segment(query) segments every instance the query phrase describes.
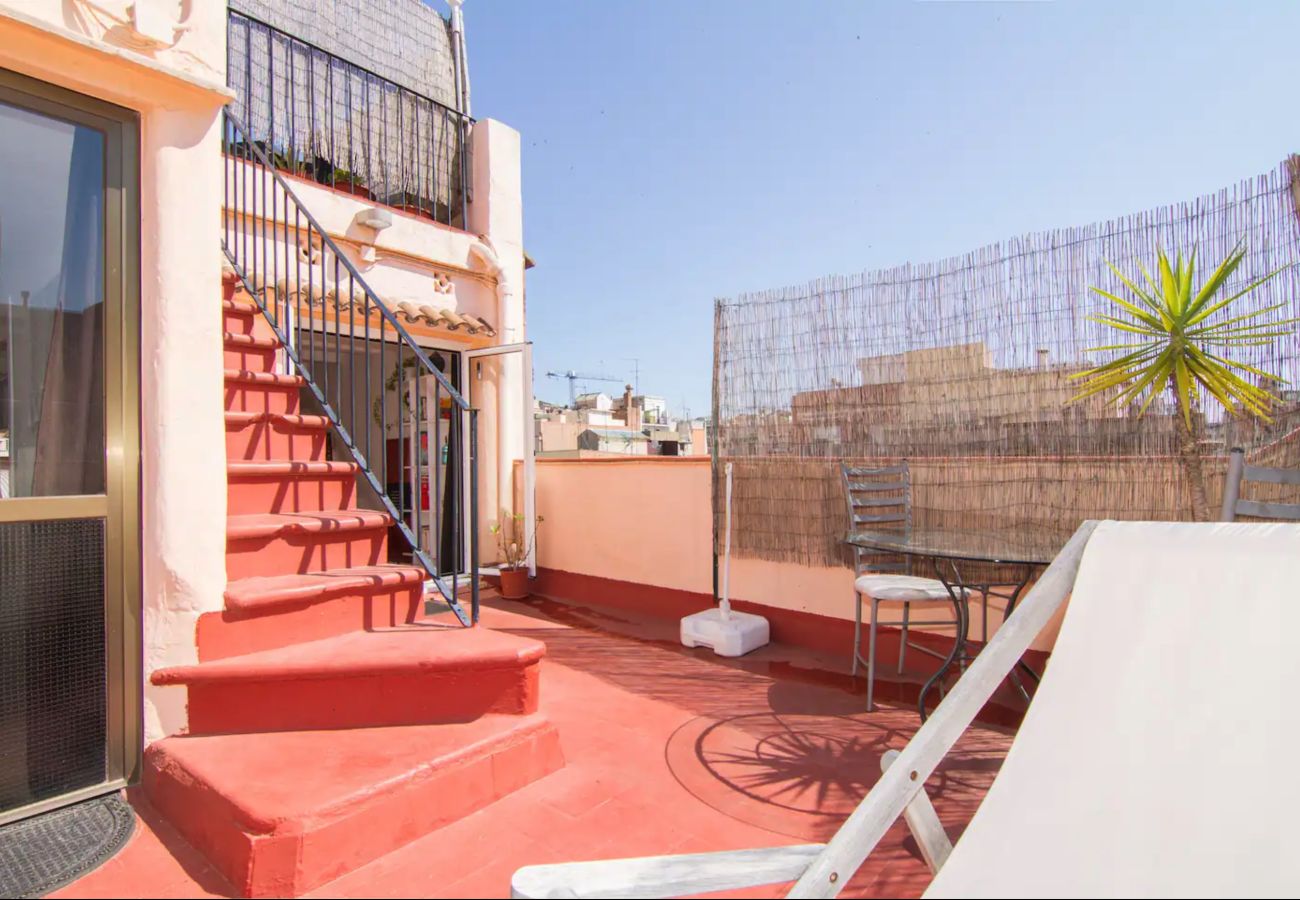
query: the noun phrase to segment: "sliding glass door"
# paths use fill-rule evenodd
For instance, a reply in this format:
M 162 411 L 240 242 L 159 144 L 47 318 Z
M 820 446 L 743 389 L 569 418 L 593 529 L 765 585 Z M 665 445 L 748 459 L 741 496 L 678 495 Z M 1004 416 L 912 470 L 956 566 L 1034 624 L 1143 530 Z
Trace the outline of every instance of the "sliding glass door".
M 138 174 L 136 120 L 126 110 L 0 70 L 0 823 L 118 788 L 136 773 L 140 749 L 138 430 Z

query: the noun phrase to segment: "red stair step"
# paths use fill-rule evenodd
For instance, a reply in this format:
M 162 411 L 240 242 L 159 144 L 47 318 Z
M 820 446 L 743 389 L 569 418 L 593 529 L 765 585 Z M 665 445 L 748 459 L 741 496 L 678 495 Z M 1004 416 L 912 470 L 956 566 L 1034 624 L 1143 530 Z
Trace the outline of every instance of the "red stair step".
M 268 338 L 273 336 L 273 332 L 258 307 L 250 302 L 238 300 L 222 300 L 222 313 L 223 331 L 236 334 L 253 334 Z
M 427 576 L 421 567 L 386 565 L 335 570 L 310 574 L 245 578 L 228 584 L 225 594 L 225 611 L 200 615 L 196 634 L 200 661 L 207 661 L 326 638 L 355 631 L 395 627 L 424 619 L 424 583 Z
M 293 414 L 230 411 L 225 414 L 227 460 L 273 459 L 316 460 L 324 456 L 329 424 L 327 417 Z
M 358 530 L 385 528 L 392 523 L 392 518 L 385 513 L 370 510 L 357 510 L 344 513 L 264 514 L 233 516 L 227 519 L 227 540 L 266 539 L 293 533 L 310 534 L 324 534 L 345 533 Z
M 419 567 L 393 565 L 382 565 L 350 568 L 305 574 L 248 578 L 229 583 L 224 597 L 227 610 L 252 614 L 313 602 L 336 595 L 405 586 L 422 586 L 428 575 Z
M 276 338 L 259 336 L 255 334 L 225 331 L 223 337 L 225 368 L 232 370 L 269 371 L 275 367 L 277 350 L 282 346 Z
M 308 573 L 349 567 L 377 565 L 387 562 L 387 532 L 393 521 L 386 513 L 358 509 L 342 512 L 259 514 L 229 516 L 227 520 L 227 578 L 232 581 L 248 577 Z
M 227 369 L 225 373 L 225 407 L 227 411 L 283 413 L 293 413 L 298 411 L 301 390 L 307 383 L 300 376 L 269 372 Z
M 555 727 L 541 715 L 525 716 L 489 716 L 465 724 L 328 731 L 299 731 L 247 735 L 175 736 L 151 744 L 145 753 L 143 783 L 150 802 L 247 897 L 294 897 L 357 868 L 436 829 L 457 820 L 564 766 Z
M 263 512 L 280 513 L 348 510 L 355 507 L 357 487 L 356 477 L 360 470 L 358 464 L 346 462 L 277 460 L 273 461 L 232 461 L 227 464 L 228 496 L 228 516 Z
M 387 565 L 390 515 L 356 508 L 358 465 L 325 460 L 330 424 L 324 417 L 298 414 L 305 379 L 273 371 L 282 348 L 265 316 L 237 289 L 223 303 L 228 500 L 226 609 L 200 615 L 195 633 L 200 663 L 154 671 L 151 682 L 186 689 L 189 733 L 154 742 L 145 752 L 143 784 L 150 801 L 247 897 L 300 895 L 492 802 L 564 765 L 555 729 L 538 711 L 542 643 L 504 633 L 447 626 L 424 618 L 425 573 L 420 567 Z
M 190 665 L 158 669 L 150 678 L 155 685 L 187 685 L 189 731 L 194 734 L 348 728 L 464 722 L 489 714 L 528 714 L 537 711 L 539 668 L 546 647 L 538 641 L 481 628 L 466 629 L 426 623 L 387 630 L 354 632 L 331 638 Z

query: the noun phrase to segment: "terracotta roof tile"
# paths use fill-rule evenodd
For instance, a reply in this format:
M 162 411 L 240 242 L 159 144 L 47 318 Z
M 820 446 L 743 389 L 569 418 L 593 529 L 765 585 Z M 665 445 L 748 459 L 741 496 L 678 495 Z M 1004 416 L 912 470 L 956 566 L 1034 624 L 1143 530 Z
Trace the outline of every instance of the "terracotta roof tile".
M 381 300 L 399 320 L 454 331 L 464 331 L 472 335 L 483 334 L 489 336 L 496 336 L 495 328 L 482 317 L 460 312 L 436 301 L 455 304 L 454 287 L 445 275 L 437 275 L 434 286 L 434 303 L 424 303 L 419 299 L 405 298 L 389 298 Z M 349 292 L 339 291 L 334 284 L 305 283 L 299 284 L 292 280 L 280 279 L 277 283 L 277 293 L 286 298 L 314 308 L 319 307 L 346 313 L 350 308 L 359 312 L 367 308 L 364 292 L 357 290 Z M 263 288 L 264 282 L 259 272 L 254 272 L 251 279 L 255 288 Z M 368 312 L 371 317 L 378 318 L 381 314 L 371 302 Z

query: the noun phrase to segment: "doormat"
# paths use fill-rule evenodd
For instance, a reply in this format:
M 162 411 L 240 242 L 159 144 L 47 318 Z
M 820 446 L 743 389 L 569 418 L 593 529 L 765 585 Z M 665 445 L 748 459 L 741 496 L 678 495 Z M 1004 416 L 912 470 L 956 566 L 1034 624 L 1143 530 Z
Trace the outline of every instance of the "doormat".
M 0 826 L 0 897 L 28 898 L 42 896 L 83 876 L 104 863 L 126 844 L 134 829 L 135 815 L 133 810 L 119 792 Z

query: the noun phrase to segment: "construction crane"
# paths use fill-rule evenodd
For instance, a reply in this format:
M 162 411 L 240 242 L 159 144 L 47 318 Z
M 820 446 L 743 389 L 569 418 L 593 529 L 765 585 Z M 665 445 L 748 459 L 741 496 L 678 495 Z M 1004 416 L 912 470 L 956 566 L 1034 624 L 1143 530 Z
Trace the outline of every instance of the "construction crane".
M 569 383 L 570 407 L 576 408 L 576 381 L 595 381 L 618 382 L 625 381 L 621 378 L 607 375 L 579 373 L 571 370 L 566 372 L 547 372 L 547 377 L 558 379 L 567 379 Z

